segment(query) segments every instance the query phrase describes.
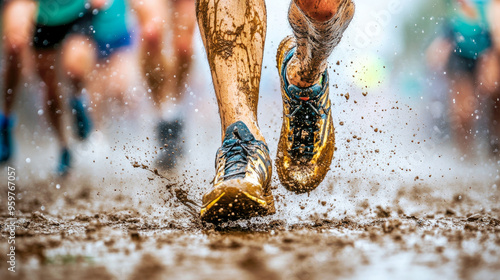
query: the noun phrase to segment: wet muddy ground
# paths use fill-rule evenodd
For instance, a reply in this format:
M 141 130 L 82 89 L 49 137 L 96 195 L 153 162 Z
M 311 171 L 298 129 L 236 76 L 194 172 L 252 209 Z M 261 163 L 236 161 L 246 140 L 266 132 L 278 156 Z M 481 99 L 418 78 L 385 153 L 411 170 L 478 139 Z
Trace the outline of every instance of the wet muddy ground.
M 322 190 L 317 198 L 314 193 L 299 198 L 277 188 L 278 213 L 273 216 L 220 225 L 202 224 L 194 211 L 198 210 L 197 202 L 181 194 L 182 185 L 165 184 L 165 178 L 151 178 L 150 189 L 136 190 L 141 202 L 134 202 L 134 197 L 85 185 L 63 190 L 62 198 L 56 187 L 52 192 L 43 191 L 49 186 L 41 184 L 30 188 L 30 194 L 20 200 L 16 223 L 16 273 L 9 272 L 6 257 L 10 218 L 4 210 L 0 219 L 1 229 L 0 248 L 2 252 L 0 271 L 0 279 L 235 279 L 445 279 L 499 279 L 500 271 L 500 209 L 497 202 L 498 193 L 496 189 L 487 196 L 484 188 L 475 184 L 445 192 L 420 183 L 396 190 L 392 195 L 371 193 L 376 199 L 360 199 L 365 196 L 360 192 L 343 198 L 360 197 L 338 212 L 332 208 L 334 204 L 343 204 L 333 190 L 330 198 Z M 138 172 L 150 172 L 139 167 Z M 287 199 L 296 200 L 293 206 Z M 161 202 L 161 196 L 170 198 Z M 307 210 L 305 205 L 316 210 Z
M 160 224 L 126 212 L 66 218 L 56 218 L 36 212 L 19 220 L 16 243 L 17 268 L 14 274 L 6 271 L 5 260 L 2 265 L 2 279 L 161 279 L 165 278 L 180 279 L 232 279 L 237 277 L 247 279 L 352 279 L 380 278 L 431 279 L 440 275 L 446 279 L 498 279 L 499 272 L 500 220 L 489 215 L 479 214 L 463 217 L 442 213 L 433 218 L 409 216 L 383 217 L 357 221 L 347 218 L 340 220 L 319 220 L 315 223 L 297 224 L 287 228 L 280 220 L 271 220 L 269 224 L 244 228 L 235 226 L 219 229 L 208 227 L 185 229 L 174 224 Z

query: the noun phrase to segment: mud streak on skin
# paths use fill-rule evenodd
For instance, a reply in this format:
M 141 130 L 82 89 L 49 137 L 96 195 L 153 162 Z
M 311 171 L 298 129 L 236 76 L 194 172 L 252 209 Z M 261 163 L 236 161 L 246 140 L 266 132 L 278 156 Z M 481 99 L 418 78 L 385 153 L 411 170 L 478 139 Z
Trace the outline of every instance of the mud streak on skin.
M 215 1 L 205 0 L 198 0 L 197 5 L 197 15 L 200 28 L 206 49 L 208 61 L 212 71 L 212 76 L 219 106 L 223 129 L 238 117 L 245 118 L 251 117 L 256 126 L 259 87 L 266 25 L 265 21 L 266 15 L 264 2 L 257 0 L 245 0 L 229 1 L 219 0 Z M 252 126 L 251 122 L 246 124 Z
M 327 60 L 333 50 L 339 43 L 345 30 L 354 16 L 355 6 L 352 0 L 341 0 L 334 16 L 325 21 L 316 20 L 307 16 L 305 12 L 300 9 L 298 4 L 305 1 L 296 0 L 291 2 L 289 13 L 289 21 L 297 41 L 297 50 L 290 62 L 287 69 L 287 76 L 292 83 L 300 87 L 307 87 L 313 84 L 317 83 L 327 66 Z M 316 9 L 321 1 L 316 1 Z

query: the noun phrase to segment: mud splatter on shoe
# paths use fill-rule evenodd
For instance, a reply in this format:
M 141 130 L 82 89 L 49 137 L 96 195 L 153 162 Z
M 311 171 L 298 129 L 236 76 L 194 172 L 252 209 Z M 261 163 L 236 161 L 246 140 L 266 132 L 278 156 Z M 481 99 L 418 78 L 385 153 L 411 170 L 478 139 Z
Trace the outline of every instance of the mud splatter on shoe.
M 287 37 L 280 44 L 277 55 L 277 66 L 279 71 L 283 104 L 283 123 L 278 148 L 276 163 L 279 178 L 281 182 L 288 190 L 298 193 L 303 193 L 312 191 L 321 183 L 328 171 L 333 158 L 335 139 L 331 111 L 331 103 L 329 97 L 329 80 L 327 71 L 324 72 L 319 83 L 307 88 L 302 88 L 289 84 L 286 77 L 286 68 L 287 64 L 295 52 L 295 40 L 291 37 Z
M 217 152 L 216 161 L 216 175 L 213 183 L 214 189 L 204 195 L 202 200 L 203 204 L 201 211 L 201 219 L 213 223 L 218 223 L 230 220 L 235 220 L 249 218 L 255 216 L 261 216 L 273 214 L 275 212 L 274 201 L 270 188 L 270 184 L 272 169 L 271 162 L 268 149 L 265 143 L 256 139 L 243 122 L 239 121 L 227 127 L 225 138 L 222 145 Z

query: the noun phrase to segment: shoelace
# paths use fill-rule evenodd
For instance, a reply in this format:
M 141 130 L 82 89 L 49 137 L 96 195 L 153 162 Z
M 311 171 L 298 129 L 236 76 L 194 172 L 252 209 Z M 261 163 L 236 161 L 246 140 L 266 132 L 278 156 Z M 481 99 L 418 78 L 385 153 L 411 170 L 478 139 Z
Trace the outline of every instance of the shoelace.
M 288 116 L 292 119 L 291 123 L 291 127 L 293 131 L 292 141 L 292 148 L 291 152 L 295 156 L 299 155 L 312 156 L 314 155 L 314 133 L 319 129 L 317 125 L 318 119 L 323 117 L 325 115 L 320 113 L 323 107 L 319 104 L 316 104 L 314 100 L 291 99 L 289 104 L 293 110 Z M 306 134 L 304 138 L 304 130 Z
M 222 176 L 222 179 L 234 178 L 246 174 L 246 167 L 248 163 L 248 156 L 250 152 L 247 146 L 251 143 L 237 139 L 236 141 L 226 147 L 223 148 L 223 157 L 227 158 L 226 163 L 224 170 L 225 175 Z M 235 131 L 235 135 L 239 138 L 239 135 Z

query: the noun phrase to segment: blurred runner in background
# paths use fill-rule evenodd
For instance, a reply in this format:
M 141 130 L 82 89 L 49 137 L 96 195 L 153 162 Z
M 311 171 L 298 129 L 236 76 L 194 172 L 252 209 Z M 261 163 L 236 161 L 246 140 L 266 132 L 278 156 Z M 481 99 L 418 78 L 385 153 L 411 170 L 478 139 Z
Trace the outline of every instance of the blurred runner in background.
M 12 112 L 14 103 L 14 99 L 18 92 L 18 87 L 21 77 L 23 66 L 27 61 L 22 59 L 26 55 L 29 50 L 29 44 L 32 38 L 34 24 L 33 19 L 36 9 L 35 1 L 30 0 L 14 0 L 3 3 L 2 10 L 2 33 L 3 37 L 2 44 L 4 67 L 2 75 L 2 83 L 3 87 L 2 92 L 4 100 L 3 114 L 0 114 L 0 164 L 8 161 L 12 156 L 14 148 L 13 135 L 13 128 L 14 124 Z
M 95 62 L 95 51 L 91 37 L 93 33 L 92 26 L 93 9 L 90 2 L 86 0 L 62 1 L 39 0 L 33 44 L 36 54 L 36 66 L 39 74 L 46 87 L 46 102 L 47 108 L 46 112 L 49 116 L 50 123 L 54 128 L 61 147 L 60 159 L 58 169 L 59 174 L 64 175 L 68 172 L 71 165 L 71 157 L 68 145 L 68 140 L 63 123 L 63 96 L 57 73 L 57 62 L 59 55 L 62 71 L 72 86 L 71 93 L 69 97 L 74 119 L 74 126 L 77 136 L 82 140 L 86 139 L 91 132 L 92 124 L 88 115 L 88 109 L 84 102 L 84 97 L 86 80 Z
M 130 100 L 129 91 L 132 86 L 133 76 L 133 55 L 132 51 L 133 39 L 131 32 L 130 8 L 126 0 L 100 0 L 99 3 L 93 2 L 95 6 L 99 6 L 100 12 L 93 17 L 94 35 L 94 39 L 97 45 L 97 62 L 91 77 L 92 110 L 95 123 L 97 127 L 108 118 L 117 115 L 113 112 L 108 109 L 113 106 L 112 101 L 120 101 L 123 106 L 124 100 L 128 104 L 134 104 L 134 102 L 127 102 Z
M 36 2 L 35 25 L 32 41 L 35 54 L 35 63 L 37 71 L 44 84 L 46 112 L 48 115 L 49 123 L 55 131 L 60 147 L 59 161 L 57 171 L 62 176 L 67 174 L 71 165 L 71 157 L 68 142 L 63 123 L 63 115 L 64 95 L 58 77 L 59 64 L 62 68 L 62 73 L 70 82 L 71 88 L 70 102 L 74 119 L 75 132 L 80 139 L 86 139 L 90 133 L 92 125 L 85 105 L 83 101 L 86 81 L 89 72 L 93 67 L 95 59 L 95 51 L 90 38 L 92 34 L 92 16 L 97 10 L 93 11 L 90 1 L 85 0 L 63 1 L 40 0 Z M 12 97 L 6 104 L 6 112 L 12 113 Z M 20 18 L 27 16 L 31 17 L 33 13 L 29 14 L 30 10 L 26 7 L 27 13 L 17 14 Z M 7 134 L 11 134 L 11 129 L 7 129 Z M 12 122 L 8 119 L 6 123 Z
M 141 29 L 141 53 L 140 60 L 142 64 L 142 68 L 154 101 L 158 116 L 157 132 L 161 147 L 158 162 L 159 166 L 168 169 L 174 168 L 178 158 L 182 153 L 183 145 L 182 134 L 184 127 L 185 110 L 183 100 L 193 52 L 192 46 L 194 29 L 196 22 L 194 0 L 132 0 L 132 8 L 136 11 Z M 171 46 L 165 46 L 170 41 L 166 39 L 167 30 L 172 30 Z M 168 59 L 166 49 L 173 48 L 172 60 Z
M 429 48 L 427 54 L 428 65 L 439 71 L 445 71 L 449 80 L 450 91 L 449 102 L 449 113 L 453 136 L 454 140 L 462 155 L 469 156 L 473 153 L 472 149 L 475 121 L 479 108 L 479 101 L 478 96 L 482 77 L 480 69 L 484 68 L 484 60 L 481 59 L 491 46 L 491 39 L 487 17 L 487 11 L 490 0 L 447 0 L 448 16 L 446 20 L 444 34 L 436 39 Z

